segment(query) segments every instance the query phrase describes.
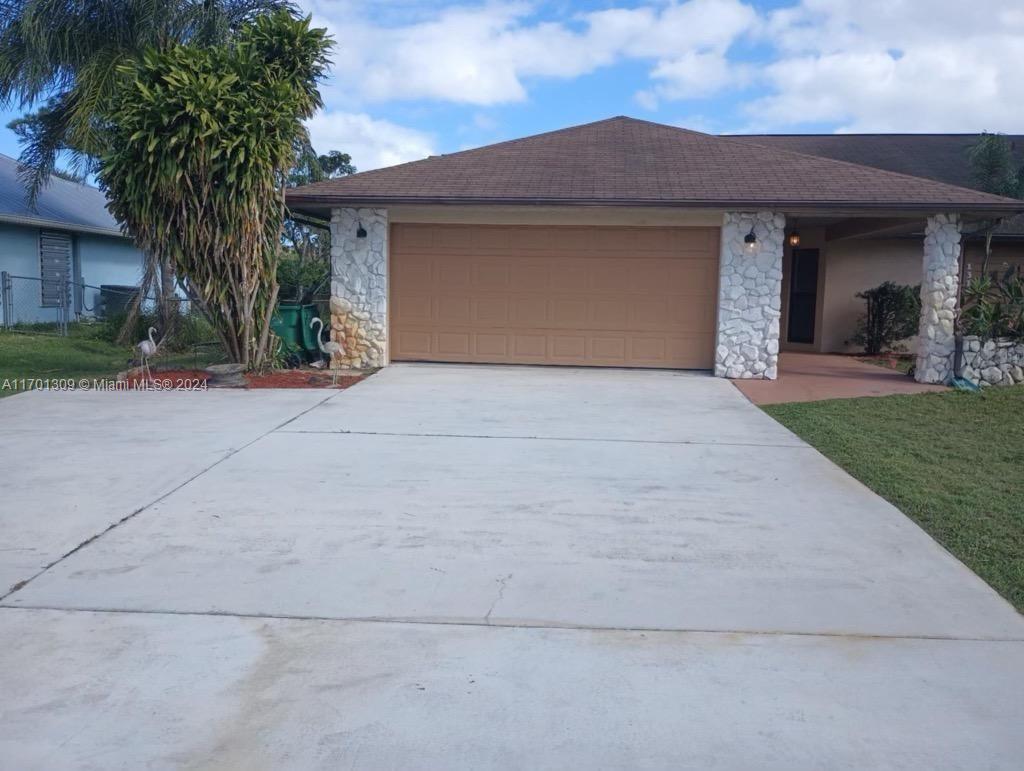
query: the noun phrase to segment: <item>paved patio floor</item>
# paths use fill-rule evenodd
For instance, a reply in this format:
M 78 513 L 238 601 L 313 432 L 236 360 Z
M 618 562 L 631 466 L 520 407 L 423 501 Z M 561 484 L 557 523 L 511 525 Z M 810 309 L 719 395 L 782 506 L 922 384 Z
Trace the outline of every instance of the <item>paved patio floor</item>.
M 780 355 L 779 375 L 776 381 L 752 380 L 733 381 L 739 390 L 757 405 L 835 399 L 946 391 L 946 387 L 919 383 L 898 371 L 860 361 L 854 357 L 828 354 L 785 352 Z
M 726 381 L 687 373 L 425 365 L 392 367 L 343 392 L 221 392 L 205 394 L 27 394 L 0 401 L 0 495 L 1 567 L 8 589 L 0 593 L 0 766 L 18 769 L 655 768 L 1018 768 L 1024 752 L 1024 618 L 910 521 L 757 409 Z

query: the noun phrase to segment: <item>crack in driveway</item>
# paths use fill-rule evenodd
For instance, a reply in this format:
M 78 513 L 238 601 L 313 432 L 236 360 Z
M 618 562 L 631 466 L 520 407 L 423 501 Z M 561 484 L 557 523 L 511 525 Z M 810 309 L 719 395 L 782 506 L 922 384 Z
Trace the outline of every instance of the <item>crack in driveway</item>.
M 484 623 L 491 626 L 490 618 L 496 606 L 503 598 L 507 583 L 514 575 L 510 572 L 509 574 L 496 580 L 499 585 L 497 594 L 484 617 Z
M 309 412 L 321 406 L 344 391 L 335 391 L 323 399 L 236 448 L 230 448 L 223 456 L 164 493 L 122 517 L 78 544 L 49 563 L 29 577 L 15 583 L 4 593 L 0 595 L 0 603 L 22 589 L 34 580 L 65 560 L 119 527 L 182 489 L 229 459 L 273 433 L 278 431 Z

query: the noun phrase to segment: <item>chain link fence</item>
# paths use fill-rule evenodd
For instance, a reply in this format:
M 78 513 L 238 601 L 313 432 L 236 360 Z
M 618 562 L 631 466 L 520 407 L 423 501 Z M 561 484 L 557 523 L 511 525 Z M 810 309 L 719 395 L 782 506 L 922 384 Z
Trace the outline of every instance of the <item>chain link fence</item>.
M 47 280 L 37 277 L 15 275 L 4 271 L 0 275 L 0 315 L 4 329 L 42 334 L 66 335 L 72 312 L 71 285 L 65 280 Z
M 101 320 L 124 314 L 137 300 L 141 291 L 140 287 L 123 285 L 94 285 L 72 281 L 62 277 L 50 279 L 12 274 L 0 271 L 0 323 L 3 329 L 38 334 L 67 336 L 71 325 L 79 322 Z M 156 308 L 155 297 L 148 295 L 142 298 L 142 311 L 147 314 Z M 190 313 L 189 301 L 183 298 L 178 301 L 181 314 Z

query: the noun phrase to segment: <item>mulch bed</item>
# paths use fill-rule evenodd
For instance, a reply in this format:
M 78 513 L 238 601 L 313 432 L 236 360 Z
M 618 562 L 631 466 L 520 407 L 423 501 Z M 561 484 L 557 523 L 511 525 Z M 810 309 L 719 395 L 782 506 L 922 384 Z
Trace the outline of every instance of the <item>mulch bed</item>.
M 246 374 L 249 389 L 284 388 L 332 388 L 343 389 L 351 386 L 363 379 L 365 375 L 338 375 L 332 386 L 332 375 L 328 372 L 303 369 L 274 371 L 261 375 Z

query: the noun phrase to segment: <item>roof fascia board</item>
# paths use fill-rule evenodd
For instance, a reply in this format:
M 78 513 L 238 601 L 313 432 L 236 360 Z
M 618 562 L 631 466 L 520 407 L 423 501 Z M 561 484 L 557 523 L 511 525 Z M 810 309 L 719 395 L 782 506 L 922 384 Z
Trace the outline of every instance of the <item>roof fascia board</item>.
M 300 212 L 304 206 L 339 208 L 343 207 L 362 208 L 384 207 L 390 205 L 473 206 L 603 206 L 607 207 L 636 206 L 687 209 L 714 209 L 722 211 L 748 211 L 769 210 L 786 212 L 798 216 L 810 216 L 823 213 L 851 216 L 878 216 L 882 214 L 912 216 L 927 213 L 957 212 L 998 216 L 1002 215 L 1024 213 L 1024 201 L 1014 204 L 971 203 L 930 202 L 901 204 L 864 202 L 852 205 L 848 202 L 766 201 L 666 201 L 662 199 L 585 199 L 434 197 L 407 196 L 351 197 L 336 195 L 309 195 L 293 194 L 289 196 L 289 206 Z
M 115 237 L 130 240 L 128 236 L 119 230 L 69 223 L 61 221 L 7 214 L 0 213 L 0 222 L 22 226 L 44 228 L 70 232 Z

